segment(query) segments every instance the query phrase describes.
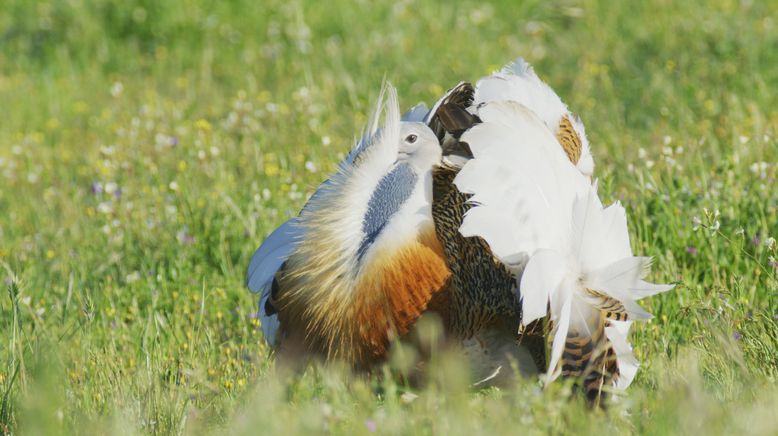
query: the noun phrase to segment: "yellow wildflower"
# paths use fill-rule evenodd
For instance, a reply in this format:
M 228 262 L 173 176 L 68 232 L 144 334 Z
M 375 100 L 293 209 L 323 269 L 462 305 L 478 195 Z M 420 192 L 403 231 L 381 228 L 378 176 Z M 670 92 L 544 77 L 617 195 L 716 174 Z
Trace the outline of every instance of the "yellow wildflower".
M 212 128 L 211 124 L 206 120 L 201 118 L 202 119 L 198 119 L 195 123 L 195 128 L 196 128 L 206 133 L 211 132 Z

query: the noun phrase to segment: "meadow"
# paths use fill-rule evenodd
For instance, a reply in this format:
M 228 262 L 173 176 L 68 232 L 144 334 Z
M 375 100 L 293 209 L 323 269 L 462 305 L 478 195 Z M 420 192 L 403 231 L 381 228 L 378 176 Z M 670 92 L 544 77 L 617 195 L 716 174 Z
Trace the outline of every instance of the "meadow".
M 0 434 L 268 434 L 329 433 L 436 434 L 526 433 L 775 434 L 778 430 L 778 75 L 778 1 L 670 1 L 540 0 L 493 2 L 210 0 L 4 0 L 0 9 L 0 293 Z M 433 100 L 461 80 L 475 80 L 519 56 L 525 57 L 586 124 L 604 201 L 621 200 L 628 209 L 633 251 L 655 257 L 651 281 L 678 283 L 674 291 L 642 302 L 656 318 L 635 326 L 632 340 L 642 367 L 623 400 L 604 411 L 590 411 L 560 382 L 545 390 L 537 380 L 520 381 L 513 389 L 471 391 L 455 356 L 434 361 L 430 385 L 414 390 L 391 379 L 352 377 L 339 367 L 312 367 L 296 377 L 277 371 L 255 315 L 257 298 L 243 287 L 250 256 L 268 233 L 298 210 L 354 143 L 385 78 L 397 86 L 403 108 Z

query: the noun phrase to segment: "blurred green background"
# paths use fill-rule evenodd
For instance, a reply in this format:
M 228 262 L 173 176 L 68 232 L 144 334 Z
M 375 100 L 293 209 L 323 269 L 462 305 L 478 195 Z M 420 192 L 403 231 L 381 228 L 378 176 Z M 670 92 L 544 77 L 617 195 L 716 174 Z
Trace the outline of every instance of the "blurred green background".
M 579 0 L 502 2 L 342 1 L 215 1 L 1 0 L 0 17 L 0 276 L 7 291 L 0 299 L 0 433 L 299 433 L 304 432 L 458 434 L 508 432 L 774 433 L 778 425 L 778 287 L 776 278 L 778 113 L 778 1 L 612 1 Z M 604 196 L 628 207 L 634 251 L 655 257 L 653 281 L 679 283 L 675 291 L 644 303 L 657 318 L 636 327 L 633 342 L 643 368 L 623 401 L 606 412 L 588 413 L 580 402 L 567 400 L 563 384 L 544 391 L 532 379 L 505 391 L 469 392 L 454 357 L 435 366 L 436 382 L 415 393 L 391 380 L 350 379 L 334 368 L 313 368 L 297 378 L 278 376 L 254 315 L 256 300 L 242 286 L 248 259 L 265 235 L 300 208 L 309 194 L 334 169 L 365 122 L 385 77 L 397 87 L 403 108 L 434 99 L 461 80 L 473 81 L 519 56 L 524 56 L 585 122 Z

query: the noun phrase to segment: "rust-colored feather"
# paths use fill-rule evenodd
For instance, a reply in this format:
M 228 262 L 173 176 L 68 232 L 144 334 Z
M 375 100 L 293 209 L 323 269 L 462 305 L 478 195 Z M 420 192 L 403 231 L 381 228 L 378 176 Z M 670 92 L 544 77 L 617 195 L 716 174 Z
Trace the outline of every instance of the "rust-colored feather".
M 431 228 L 419 237 L 396 251 L 375 253 L 369 265 L 353 280 L 343 274 L 333 277 L 319 275 L 309 276 L 316 271 L 290 271 L 279 277 L 279 287 L 284 290 L 274 304 L 278 309 L 283 336 L 281 348 L 286 338 L 303 342 L 303 349 L 330 359 L 342 359 L 357 368 L 367 368 L 384 358 L 391 339 L 396 335 L 404 336 L 416 320 L 427 308 L 433 297 L 443 289 L 450 273 L 442 257 L 439 245 Z M 309 264 L 299 262 L 303 267 Z

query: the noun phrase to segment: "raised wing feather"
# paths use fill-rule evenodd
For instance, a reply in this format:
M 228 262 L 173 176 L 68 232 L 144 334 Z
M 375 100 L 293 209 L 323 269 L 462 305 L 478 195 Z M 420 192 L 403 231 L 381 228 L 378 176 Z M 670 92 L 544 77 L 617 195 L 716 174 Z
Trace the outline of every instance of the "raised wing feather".
M 420 103 L 413 107 L 401 116 L 401 121 L 412 122 L 424 122 L 427 116 L 430 112 L 429 108 L 424 103 Z
M 267 284 L 271 282 L 275 274 L 294 249 L 297 241 L 302 233 L 302 228 L 297 225 L 297 218 L 295 217 L 287 221 L 269 235 L 256 251 L 252 257 L 249 264 L 246 284 L 250 291 L 257 293 L 262 291 Z
M 573 115 L 552 88 L 540 79 L 529 64 L 522 57 L 512 62 L 499 71 L 478 81 L 475 88 L 474 99 L 474 105 L 496 101 L 514 101 L 527 107 L 535 113 L 558 138 L 562 146 L 566 148 L 575 144 L 576 149 L 574 153 L 575 159 L 571 158 L 578 169 L 586 176 L 591 176 L 594 168 L 594 163 L 583 124 L 577 116 Z
M 501 260 L 523 253 L 532 254 L 536 249 L 555 246 L 562 229 L 568 226 L 574 198 L 580 193 L 585 192 L 589 184 L 587 179 L 573 167 L 548 128 L 530 109 L 511 101 L 495 101 L 477 108 L 482 123 L 475 126 L 462 136 L 462 141 L 468 143 L 474 157 L 465 164 L 454 182 L 461 192 L 472 194 L 471 202 L 475 205 L 465 217 L 461 230 L 464 236 L 482 236 Z
M 554 130 L 558 127 L 563 114 L 567 113 L 568 109 L 555 92 L 537 76 L 530 65 L 521 58 L 519 58 L 498 72 L 483 78 L 477 82 L 475 89 L 475 104 L 508 100 L 516 102 L 528 107 L 546 124 L 548 128 Z

